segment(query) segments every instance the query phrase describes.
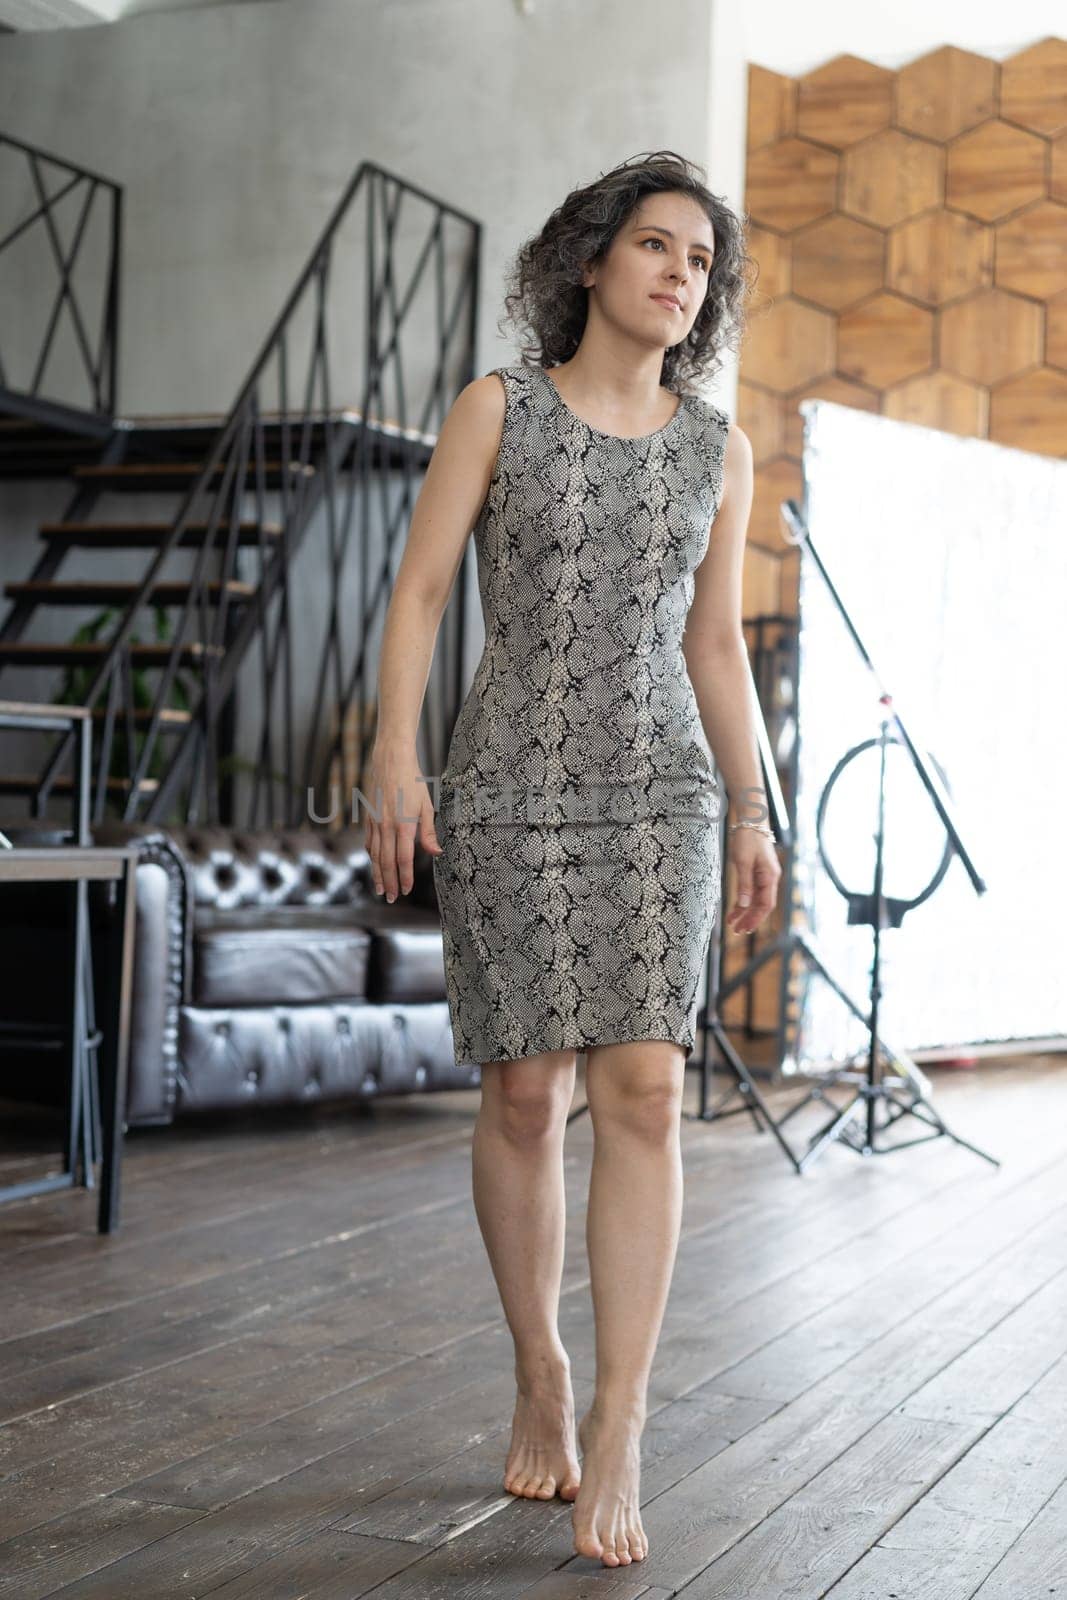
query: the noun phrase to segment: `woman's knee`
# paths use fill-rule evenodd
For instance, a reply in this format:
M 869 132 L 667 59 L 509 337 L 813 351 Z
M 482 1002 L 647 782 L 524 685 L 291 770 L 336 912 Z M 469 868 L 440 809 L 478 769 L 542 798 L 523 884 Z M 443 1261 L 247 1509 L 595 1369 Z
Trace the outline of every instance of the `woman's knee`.
M 511 1061 L 487 1063 L 481 1067 L 482 1098 L 481 1110 L 494 1126 L 511 1138 L 528 1142 L 556 1134 L 564 1123 L 573 1097 L 576 1061 L 575 1050 L 543 1054 Z
M 654 1140 L 672 1136 L 679 1127 L 684 1082 L 685 1056 L 683 1048 L 671 1042 L 646 1040 L 591 1048 L 586 1063 L 586 1092 L 594 1126 L 611 1127 Z

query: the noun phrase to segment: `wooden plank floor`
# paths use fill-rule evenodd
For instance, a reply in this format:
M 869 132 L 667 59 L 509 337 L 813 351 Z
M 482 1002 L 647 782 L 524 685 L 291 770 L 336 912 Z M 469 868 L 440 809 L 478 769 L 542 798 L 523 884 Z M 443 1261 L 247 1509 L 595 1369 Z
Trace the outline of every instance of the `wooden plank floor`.
M 835 1146 L 801 1179 L 745 1117 L 682 1124 L 686 1185 L 682 1238 L 653 1376 L 642 1454 L 642 1516 L 652 1549 L 644 1562 L 613 1570 L 572 1553 L 570 1504 L 519 1500 L 501 1488 L 514 1396 L 511 1346 L 470 1199 L 470 1143 L 477 1091 L 226 1118 L 135 1131 L 127 1140 L 121 1232 L 109 1239 L 95 1234 L 95 1190 L 0 1205 L 0 1595 L 6 1600 L 180 1600 L 209 1595 L 216 1600 L 465 1600 L 575 1600 L 592 1595 L 709 1600 L 1029 1600 L 1067 1587 L 1067 1056 L 986 1062 L 974 1072 L 934 1071 L 938 1107 L 954 1127 L 1003 1158 L 1000 1172 L 945 1140 L 869 1161 Z M 592 1129 L 585 1115 L 567 1130 L 568 1243 L 560 1318 L 580 1411 L 593 1395 L 593 1329 L 583 1234 Z M 3 1105 L 0 1182 L 45 1169 L 51 1122 Z M 689 1074 L 686 1110 L 696 1107 L 697 1077 Z

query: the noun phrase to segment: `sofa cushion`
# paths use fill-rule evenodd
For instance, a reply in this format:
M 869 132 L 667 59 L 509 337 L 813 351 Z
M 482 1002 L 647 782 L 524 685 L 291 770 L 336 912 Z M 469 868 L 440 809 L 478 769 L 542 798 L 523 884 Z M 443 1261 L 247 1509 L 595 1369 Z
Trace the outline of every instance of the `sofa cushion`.
M 446 999 L 442 929 L 439 913 L 414 904 L 410 894 L 401 897 L 392 905 L 380 899 L 371 905 L 359 906 L 357 913 L 360 923 L 370 932 L 372 940 L 367 981 L 367 999 L 376 1004 L 414 1005 Z
M 225 912 L 198 907 L 194 932 L 194 1003 L 205 1006 L 295 1004 L 336 999 L 365 998 L 371 935 L 359 922 L 355 906 L 319 906 L 291 905 L 268 910 L 256 905 Z

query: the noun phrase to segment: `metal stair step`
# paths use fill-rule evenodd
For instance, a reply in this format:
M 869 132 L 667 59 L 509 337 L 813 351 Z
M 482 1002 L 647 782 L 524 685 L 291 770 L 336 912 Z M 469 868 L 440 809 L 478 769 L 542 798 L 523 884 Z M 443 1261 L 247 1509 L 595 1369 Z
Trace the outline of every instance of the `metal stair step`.
M 141 586 L 135 582 L 78 580 L 64 581 L 29 580 L 5 584 L 4 591 L 10 598 L 34 601 L 38 604 L 63 606 L 112 605 L 126 606 Z M 189 582 L 158 582 L 146 597 L 145 606 L 175 606 L 184 604 L 194 589 Z M 229 580 L 224 587 L 231 601 L 242 601 L 255 597 L 255 585 L 237 580 Z M 215 605 L 222 596 L 222 584 L 209 582 L 202 586 L 207 598 Z
M 165 706 L 159 713 L 159 733 L 184 729 L 193 719 L 193 713 L 184 710 Z M 136 726 L 147 726 L 154 714 L 151 707 L 139 707 L 133 711 L 133 720 Z M 102 722 L 107 714 L 106 706 L 100 705 L 92 707 L 91 714 L 94 721 Z M 123 710 L 119 710 L 116 715 L 116 726 L 120 728 L 125 724 L 127 713 Z
M 124 522 L 107 521 L 92 522 L 67 521 L 42 523 L 39 529 L 41 538 L 62 541 L 73 545 L 95 548 L 154 548 L 164 541 L 174 525 L 170 522 L 146 521 Z M 240 546 L 256 545 L 262 536 L 266 542 L 279 541 L 283 530 L 277 523 L 259 524 L 253 521 L 243 521 L 238 526 L 237 541 Z M 181 548 L 199 548 L 207 537 L 208 525 L 202 521 L 188 523 L 178 543 Z M 229 535 L 222 525 L 215 529 L 214 545 L 221 548 Z
M 32 667 L 86 665 L 98 666 L 112 648 L 108 641 L 93 641 L 80 643 L 20 642 L 0 644 L 0 664 Z M 169 660 L 173 646 L 166 643 L 143 643 L 129 645 L 131 662 L 144 666 L 165 666 Z M 183 665 L 198 666 L 210 655 L 220 659 L 226 653 L 222 645 L 204 645 L 197 641 L 191 641 L 182 646 L 180 659 Z
M 203 463 L 174 461 L 152 462 L 128 462 L 82 465 L 72 468 L 71 475 L 78 483 L 116 490 L 127 489 L 185 489 L 203 473 Z M 266 486 L 275 487 L 283 481 L 298 478 L 311 479 L 318 471 L 313 465 L 295 460 L 284 463 L 278 460 L 263 462 L 262 469 Z M 226 473 L 226 462 L 218 462 L 211 479 L 217 479 Z
M 40 785 L 41 779 L 40 774 L 12 774 L 0 773 L 0 795 L 23 796 L 34 794 Z M 107 780 L 107 792 L 125 794 L 130 790 L 130 779 L 110 775 Z M 56 776 L 51 787 L 55 793 L 71 793 L 74 780 L 69 774 L 61 774 Z M 158 787 L 158 780 L 145 778 L 138 787 L 139 793 L 153 793 Z

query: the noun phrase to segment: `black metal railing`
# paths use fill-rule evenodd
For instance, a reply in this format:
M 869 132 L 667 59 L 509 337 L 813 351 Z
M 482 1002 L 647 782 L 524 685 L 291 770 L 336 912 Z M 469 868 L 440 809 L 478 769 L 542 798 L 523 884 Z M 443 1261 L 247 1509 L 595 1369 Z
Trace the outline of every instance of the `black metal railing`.
M 329 811 L 332 785 L 347 808 L 372 740 L 377 652 L 395 569 L 423 470 L 451 400 L 473 374 L 481 226 L 475 220 L 369 162 L 356 170 L 259 352 L 204 462 L 131 598 L 107 636 L 107 653 L 78 698 L 94 710 L 96 736 L 93 818 L 104 816 L 109 792 L 118 787 L 126 820 L 223 822 L 242 826 L 289 826 L 307 820 L 312 789 L 317 821 Z M 437 670 L 427 687 L 424 759 L 437 771 L 462 689 L 466 582 L 462 582 L 443 618 Z M 169 640 L 149 646 L 131 638 L 169 562 L 188 562 Z M 68 752 L 63 740 L 52 755 L 34 798 L 38 815 Z M 339 402 L 337 371 L 361 374 L 358 405 Z M 355 251 L 342 258 L 343 229 L 356 222 Z M 147 698 L 143 686 L 148 671 L 156 678 Z
M 0 385 L 6 408 L 40 420 L 70 422 L 70 413 L 77 409 L 111 420 L 117 408 L 118 339 L 123 188 L 119 184 L 66 159 L 0 132 L 0 189 L 8 198 L 0 214 L 0 268 L 8 284 L 7 303 L 20 305 L 19 317 L 6 319 L 0 349 Z M 56 388 L 48 395 L 44 386 L 50 359 L 59 369 Z

